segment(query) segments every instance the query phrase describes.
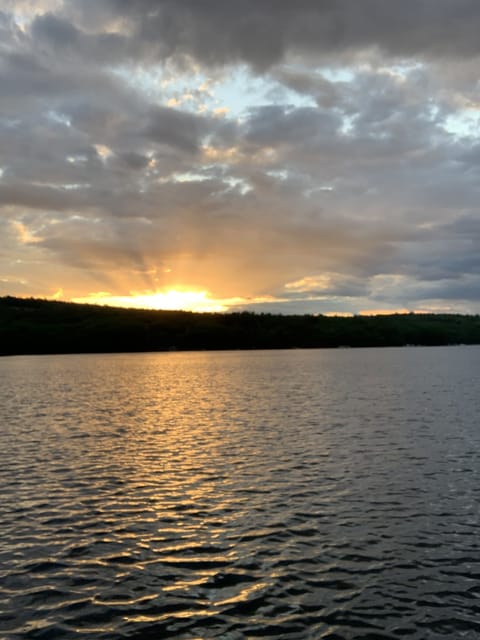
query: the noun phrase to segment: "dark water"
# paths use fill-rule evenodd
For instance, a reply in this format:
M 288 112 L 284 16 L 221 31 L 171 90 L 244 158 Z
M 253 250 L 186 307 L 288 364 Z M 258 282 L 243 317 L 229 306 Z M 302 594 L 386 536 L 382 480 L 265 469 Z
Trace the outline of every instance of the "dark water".
M 480 347 L 362 350 L 193 353 L 0 358 L 0 638 L 76 638 L 280 639 L 480 638 Z

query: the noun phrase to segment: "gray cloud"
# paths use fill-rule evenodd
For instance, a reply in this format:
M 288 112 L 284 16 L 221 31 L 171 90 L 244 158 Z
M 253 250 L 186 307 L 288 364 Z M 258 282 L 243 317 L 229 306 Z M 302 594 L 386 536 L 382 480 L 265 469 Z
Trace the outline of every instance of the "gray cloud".
M 20 184 L 0 185 L 0 206 L 5 205 L 14 205 L 43 210 L 61 211 L 68 208 L 74 204 L 74 199 L 71 194 L 65 192 L 60 190 L 48 187 L 40 187 L 32 186 L 27 189 L 24 185 Z
M 284 59 L 287 54 L 327 55 L 377 47 L 389 55 L 407 57 L 420 55 L 431 56 L 464 57 L 480 53 L 477 30 L 480 9 L 476 0 L 406 0 L 400 3 L 388 3 L 381 0 L 330 0 L 322 2 L 307 0 L 292 3 L 288 0 L 245 0 L 241 3 L 222 0 L 140 0 L 133 3 L 126 0 L 107 0 L 101 3 L 73 0 L 67 4 L 71 15 L 79 21 L 85 29 L 92 30 L 98 23 L 103 29 L 120 16 L 129 42 L 128 49 L 131 55 L 162 58 L 189 55 L 205 64 L 216 65 L 244 61 L 258 69 L 264 69 Z M 69 29 L 64 25 L 51 23 L 42 28 L 54 43 L 60 43 Z
M 341 118 L 333 113 L 323 112 L 311 107 L 291 108 L 274 105 L 270 105 L 253 109 L 248 121 L 246 135 L 246 140 L 262 146 L 296 145 L 300 139 L 304 144 L 320 144 L 326 139 L 330 141 L 336 137 L 337 132 L 341 125 Z
M 478 105 L 476 82 L 480 7 L 476 2 L 464 0 L 401 2 L 338 0 L 334 2 L 266 0 L 237 3 L 214 0 L 69 1 L 39 3 L 34 16 L 26 3 L 9 3 L 0 20 L 0 280 L 38 288 L 63 276 L 80 281 L 83 293 L 95 289 L 95 282 L 115 291 L 173 286 L 180 281 L 224 297 L 272 296 L 281 310 L 358 311 L 366 306 L 462 300 L 476 309 L 479 291 L 479 150 L 474 126 Z M 249 64 L 264 93 L 259 97 L 247 72 L 241 111 L 214 113 L 237 87 L 225 89 L 219 103 L 203 101 L 200 82 L 211 81 L 212 94 L 228 80 L 236 64 Z M 193 80 L 198 83 L 186 97 L 182 84 Z M 173 101 L 167 83 L 179 84 Z M 18 255 L 24 267 L 14 267 Z
M 150 112 L 149 122 L 142 133 L 149 140 L 162 144 L 166 144 L 188 152 L 194 152 L 198 150 L 199 144 L 201 139 L 202 133 L 206 133 L 205 119 L 172 108 L 156 107 Z

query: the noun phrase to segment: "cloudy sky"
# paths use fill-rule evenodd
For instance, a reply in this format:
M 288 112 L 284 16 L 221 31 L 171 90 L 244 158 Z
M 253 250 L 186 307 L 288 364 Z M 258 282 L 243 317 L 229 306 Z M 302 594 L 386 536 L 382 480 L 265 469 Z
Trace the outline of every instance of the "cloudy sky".
M 0 295 L 30 296 L 137 306 L 204 310 L 245 309 L 286 313 L 355 313 L 384 310 L 480 312 L 480 2 L 474 0 L 159 0 L 0 0 Z

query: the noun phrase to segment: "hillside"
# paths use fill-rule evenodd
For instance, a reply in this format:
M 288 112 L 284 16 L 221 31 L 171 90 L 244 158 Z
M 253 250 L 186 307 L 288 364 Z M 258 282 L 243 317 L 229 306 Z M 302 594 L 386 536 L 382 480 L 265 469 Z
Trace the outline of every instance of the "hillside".
M 197 313 L 178 311 L 160 311 L 127 309 L 32 299 L 5 297 L 0 299 L 0 355 L 60 353 L 241 349 L 365 347 L 416 345 L 479 344 L 480 340 L 480 316 L 471 316 L 448 314 L 399 314 L 372 316 L 334 317 L 307 315 L 289 315 L 257 314 L 248 312 L 230 313 Z

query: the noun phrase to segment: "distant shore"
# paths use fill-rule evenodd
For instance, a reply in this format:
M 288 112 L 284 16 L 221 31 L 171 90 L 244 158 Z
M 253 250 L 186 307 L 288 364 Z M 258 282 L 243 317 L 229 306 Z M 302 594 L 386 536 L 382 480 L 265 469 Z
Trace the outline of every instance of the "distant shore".
M 285 315 L 244 312 L 220 313 L 198 313 L 182 311 L 162 311 L 129 309 L 34 299 L 25 299 L 8 296 L 0 298 L 0 355 L 163 351 L 304 348 L 340 348 L 402 346 L 426 346 L 460 344 L 480 344 L 480 316 L 448 314 L 400 314 L 369 316 L 335 317 L 316 315 Z

